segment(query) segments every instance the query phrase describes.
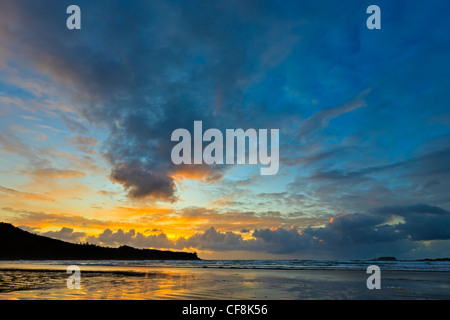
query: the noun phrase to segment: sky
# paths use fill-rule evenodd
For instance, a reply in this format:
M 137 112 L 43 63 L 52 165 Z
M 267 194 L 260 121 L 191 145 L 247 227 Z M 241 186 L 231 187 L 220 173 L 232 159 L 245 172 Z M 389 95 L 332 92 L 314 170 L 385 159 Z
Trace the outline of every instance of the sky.
M 445 1 L 330 1 L 268 1 L 260 0 L 194 1 L 128 1 L 2 0 L 0 4 L 0 220 L 42 235 L 73 242 L 87 242 L 102 245 L 194 251 L 203 259 L 368 259 L 386 255 L 404 259 L 450 257 L 450 109 L 448 98 L 450 83 L 449 3 Z M 279 171 L 274 175 L 260 175 L 261 164 L 173 164 L 170 154 L 177 142 L 171 141 L 172 132 L 181 127 L 193 133 L 194 121 L 202 121 L 203 129 L 279 129 Z M 66 28 L 67 6 L 74 4 L 81 8 L 81 30 Z M 368 29 L 366 8 L 374 3 L 381 8 L 381 29 Z

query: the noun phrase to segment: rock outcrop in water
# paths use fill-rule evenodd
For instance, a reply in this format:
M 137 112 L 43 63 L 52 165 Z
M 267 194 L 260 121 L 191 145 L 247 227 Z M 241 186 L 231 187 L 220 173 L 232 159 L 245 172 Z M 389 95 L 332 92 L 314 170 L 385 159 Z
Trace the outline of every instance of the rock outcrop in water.
M 195 253 L 154 250 L 152 249 L 139 249 L 127 246 L 122 246 L 118 248 L 103 247 L 91 244 L 76 244 L 43 236 L 38 235 L 22 230 L 7 223 L 0 223 L 0 260 L 200 260 Z

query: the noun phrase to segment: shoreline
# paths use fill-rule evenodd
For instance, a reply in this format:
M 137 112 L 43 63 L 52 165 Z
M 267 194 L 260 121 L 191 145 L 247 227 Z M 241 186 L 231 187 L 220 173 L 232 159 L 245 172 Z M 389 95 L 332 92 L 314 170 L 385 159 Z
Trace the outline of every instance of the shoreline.
M 81 290 L 70 290 L 66 288 L 66 281 L 70 275 L 65 272 L 68 265 L 54 265 L 49 268 L 30 266 L 26 268 L 0 268 L 2 272 L 2 282 L 0 286 L 0 299 L 38 299 L 51 300 L 55 299 L 84 300 L 138 300 L 142 299 L 161 300 L 177 300 L 181 299 L 196 300 L 225 300 L 229 299 L 250 300 L 256 299 L 281 300 L 359 300 L 450 299 L 450 272 L 437 271 L 431 272 L 390 270 L 381 272 L 381 290 L 370 290 L 366 287 L 367 273 L 363 270 L 347 270 L 313 269 L 304 270 L 247 269 L 187 267 L 98 266 L 81 266 Z
M 61 269 L 70 265 L 76 265 L 84 268 L 91 269 L 95 267 L 102 269 L 109 268 L 133 268 L 139 270 L 143 268 L 188 268 L 190 269 L 199 268 L 207 270 L 223 269 L 240 270 L 279 270 L 283 271 L 312 270 L 344 271 L 348 270 L 365 271 L 371 265 L 377 265 L 384 271 L 433 272 L 450 272 L 450 261 L 444 260 L 429 261 L 417 260 L 380 261 L 358 260 L 203 260 L 191 261 L 169 260 L 4 260 L 0 262 L 0 270 L 8 268 L 13 269 L 53 269 L 57 268 Z

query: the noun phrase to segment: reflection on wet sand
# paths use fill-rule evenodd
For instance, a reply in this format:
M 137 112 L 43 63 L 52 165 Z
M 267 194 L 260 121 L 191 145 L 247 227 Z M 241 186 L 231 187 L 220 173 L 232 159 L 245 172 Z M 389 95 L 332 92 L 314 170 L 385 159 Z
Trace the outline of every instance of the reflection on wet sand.
M 9 299 L 13 298 L 26 299 L 116 299 L 231 299 L 268 298 L 265 290 L 260 291 L 263 295 L 257 293 L 263 284 L 275 279 L 266 279 L 250 272 L 239 272 L 228 270 L 211 272 L 203 270 L 187 269 L 136 271 L 108 271 L 104 270 L 100 272 L 87 270 L 82 271 L 81 284 L 81 290 L 69 290 L 66 286 L 67 274 L 61 270 L 6 270 L 1 270 L 0 299 Z
M 382 290 L 367 290 L 366 285 L 366 272 L 354 270 L 267 270 L 183 268 L 159 268 L 104 266 L 82 266 L 81 271 L 81 289 L 68 290 L 66 283 L 68 276 L 64 265 L 40 266 L 27 265 L 26 269 L 3 265 L 0 271 L 0 299 L 83 299 L 98 300 L 141 299 L 277 299 L 285 300 L 296 299 L 450 299 L 450 276 L 450 272 L 406 272 L 392 271 L 383 273 Z
M 195 275 L 188 273 L 166 271 L 148 272 L 118 271 L 82 271 L 81 284 L 81 289 L 77 289 L 69 290 L 66 285 L 67 274 L 58 270 L 2 270 L 0 277 L 0 299 L 7 299 L 15 297 L 22 299 L 135 299 L 164 299 L 175 293 L 179 295 L 183 295 L 188 283 L 194 281 Z

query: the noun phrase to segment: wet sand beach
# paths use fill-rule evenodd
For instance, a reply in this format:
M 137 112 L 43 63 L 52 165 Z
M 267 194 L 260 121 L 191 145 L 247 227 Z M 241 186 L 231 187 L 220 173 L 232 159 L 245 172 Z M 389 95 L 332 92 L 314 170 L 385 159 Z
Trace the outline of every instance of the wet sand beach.
M 321 299 L 331 300 L 340 299 L 374 300 L 417 299 L 450 299 L 450 272 L 434 271 L 406 271 L 388 270 L 381 273 L 381 289 L 369 290 L 366 285 L 368 274 L 363 270 L 288 270 L 266 269 L 180 267 L 172 268 L 168 267 L 96 266 L 81 266 L 81 289 L 67 289 L 66 280 L 71 275 L 66 273 L 67 265 L 62 264 L 52 265 L 36 265 L 30 264 L 18 266 L 13 264 L 1 264 L 0 269 L 0 299 L 87 299 L 91 300 L 150 299 L 182 299 L 197 300 L 210 299 L 214 300 L 221 299 L 239 300 L 246 299 L 290 300 Z

